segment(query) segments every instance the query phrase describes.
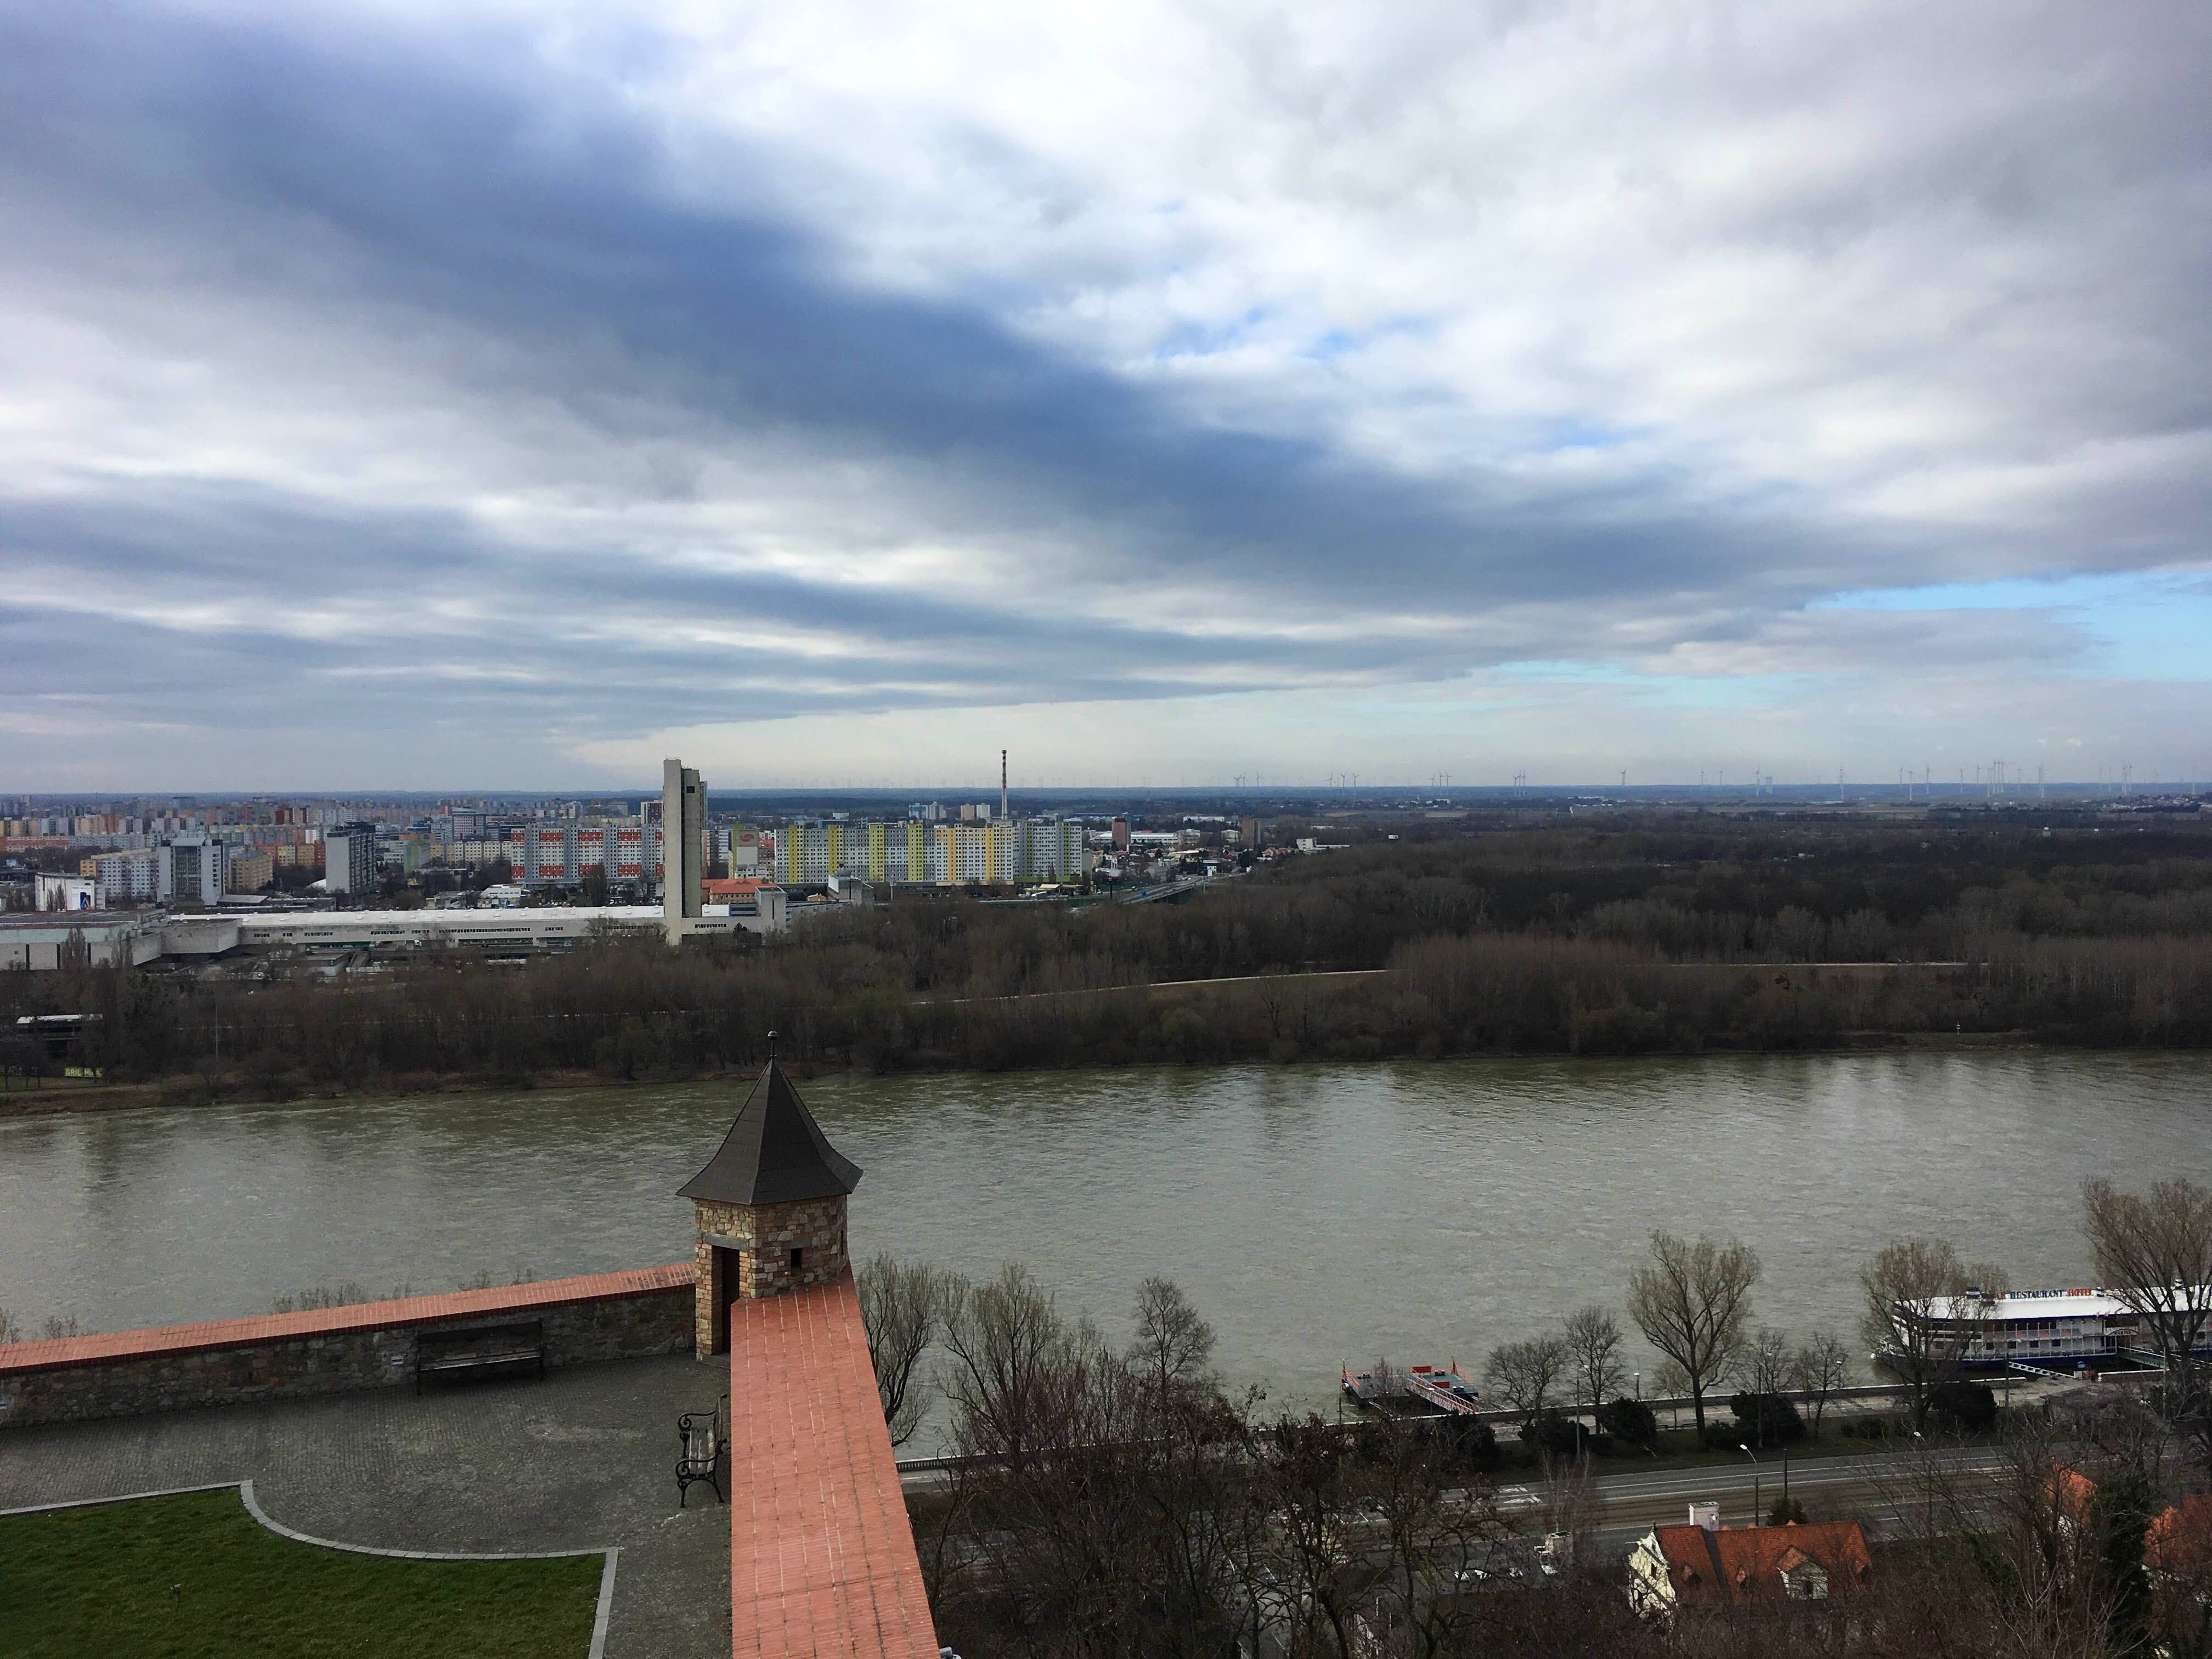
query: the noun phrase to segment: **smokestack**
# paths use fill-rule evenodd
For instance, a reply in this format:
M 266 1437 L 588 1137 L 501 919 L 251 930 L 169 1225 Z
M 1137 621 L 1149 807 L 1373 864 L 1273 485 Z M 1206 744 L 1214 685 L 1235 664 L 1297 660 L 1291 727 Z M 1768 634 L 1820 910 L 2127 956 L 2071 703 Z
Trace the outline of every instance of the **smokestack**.
M 1007 766 L 1007 750 L 1001 749 L 1001 798 L 1000 806 L 1000 817 L 1003 822 L 1008 815 Z

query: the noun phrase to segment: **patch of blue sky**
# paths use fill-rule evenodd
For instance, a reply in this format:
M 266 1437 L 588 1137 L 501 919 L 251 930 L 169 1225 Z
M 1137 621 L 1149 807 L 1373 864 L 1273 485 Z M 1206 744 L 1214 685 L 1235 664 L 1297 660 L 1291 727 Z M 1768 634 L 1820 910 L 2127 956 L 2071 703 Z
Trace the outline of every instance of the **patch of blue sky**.
M 1507 678 L 1539 683 L 1626 686 L 1639 683 L 1652 677 L 1621 666 L 1595 660 L 1565 659 L 1516 660 L 1498 665 L 1494 672 Z
M 1331 328 L 1316 337 L 1301 354 L 1311 359 L 1327 360 L 1362 351 L 1382 341 L 1400 337 L 1426 337 L 1434 332 L 1434 320 L 1414 314 L 1389 318 L 1364 329 Z
M 1576 659 L 1535 659 L 1503 664 L 1494 672 L 1504 678 L 1525 684 L 1602 688 L 1622 692 L 1642 706 L 1702 711 L 1734 712 L 1775 708 L 1815 690 L 1832 685 L 1841 677 L 1832 673 L 1789 672 L 1744 675 L 1704 675 L 1655 673 L 1596 661 Z
M 1917 611 L 2029 610 L 2062 612 L 2088 641 L 2081 654 L 2066 667 L 2077 676 L 2098 678 L 2212 681 L 2212 574 L 2160 572 L 2081 574 L 2052 578 L 2022 578 L 1841 593 L 1814 603 L 1807 608 Z
M 1245 342 L 1251 333 L 1274 315 L 1267 307 L 1252 307 L 1237 318 L 1214 323 L 1188 322 L 1172 329 L 1156 344 L 1152 356 L 1156 361 L 1206 356 L 1233 349 Z
M 1578 420 L 1570 419 L 1550 423 L 1535 434 L 1529 447 L 1535 450 L 1553 453 L 1581 449 L 1609 449 L 1628 443 L 1641 434 L 1632 429 L 1595 424 Z

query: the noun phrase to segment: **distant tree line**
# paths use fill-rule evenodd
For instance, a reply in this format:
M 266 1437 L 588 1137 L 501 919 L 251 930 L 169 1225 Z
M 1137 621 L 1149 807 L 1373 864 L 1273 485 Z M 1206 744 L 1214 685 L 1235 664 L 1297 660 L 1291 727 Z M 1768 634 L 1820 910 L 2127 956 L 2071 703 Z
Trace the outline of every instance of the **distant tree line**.
M 771 1027 L 795 1062 L 885 1071 L 1518 1054 L 1618 1054 L 1835 1047 L 1921 1033 L 1980 1034 L 2089 1046 L 2202 1047 L 2212 1042 L 2212 840 L 2178 831 L 2052 839 L 1928 831 L 1828 833 L 1790 828 L 1731 831 L 1541 832 L 1362 847 L 1291 863 L 1173 905 L 1000 906 L 924 896 L 812 918 L 785 937 L 699 941 L 682 951 L 615 936 L 496 974 L 454 951 L 422 951 L 376 975 L 337 975 L 274 960 L 243 982 L 103 969 L 0 975 L 0 1018 L 48 1011 L 94 1013 L 83 1060 L 119 1078 L 199 1077 L 206 1091 L 388 1086 L 453 1073 L 516 1081 L 550 1070 L 643 1078 L 753 1064 Z M 1249 977 L 1258 983 L 1154 990 L 1172 981 Z M 1316 972 L 1391 969 L 1367 978 L 1310 978 Z M 1820 965 L 1896 959 L 1893 969 Z

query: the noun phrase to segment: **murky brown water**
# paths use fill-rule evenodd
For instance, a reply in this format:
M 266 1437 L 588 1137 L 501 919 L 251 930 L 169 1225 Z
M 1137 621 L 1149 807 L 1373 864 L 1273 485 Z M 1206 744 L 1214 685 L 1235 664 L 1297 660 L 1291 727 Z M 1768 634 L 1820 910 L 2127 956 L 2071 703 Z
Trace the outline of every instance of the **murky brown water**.
M 1757 1316 L 1795 1330 L 1856 1324 L 1852 1274 L 1874 1241 L 1902 1231 L 1948 1233 L 1967 1256 L 2008 1263 L 2020 1284 L 2086 1282 L 2074 1194 L 2091 1172 L 2132 1184 L 2177 1172 L 2212 1185 L 2212 1060 L 2021 1052 L 1611 1062 L 1490 1062 L 815 1080 L 803 1089 L 833 1139 L 867 1171 L 852 1209 L 854 1249 L 921 1255 L 981 1275 L 1018 1256 L 1062 1296 L 1115 1328 L 1138 1279 L 1156 1272 L 1178 1279 L 1220 1328 L 1222 1368 L 1287 1404 L 1325 1403 L 1342 1360 L 1470 1360 L 1589 1301 L 1616 1305 L 1650 1227 L 1738 1232 L 1765 1258 Z M 62 1313 L 95 1330 L 266 1311 L 274 1295 L 318 1282 L 442 1290 L 481 1270 L 545 1277 L 685 1258 L 689 1207 L 672 1195 L 718 1142 L 742 1089 L 690 1085 L 128 1113 L 0 1121 L 0 1304 L 32 1320 Z

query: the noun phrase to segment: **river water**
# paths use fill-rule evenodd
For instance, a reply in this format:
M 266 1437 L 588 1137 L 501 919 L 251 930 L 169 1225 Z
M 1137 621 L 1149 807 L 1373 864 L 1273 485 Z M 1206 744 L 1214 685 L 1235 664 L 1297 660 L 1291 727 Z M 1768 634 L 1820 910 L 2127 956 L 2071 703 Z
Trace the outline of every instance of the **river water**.
M 1496 1061 L 814 1079 L 801 1088 L 832 1140 L 866 1171 L 851 1209 L 855 1254 L 889 1249 L 982 1275 L 1019 1258 L 1074 1310 L 1121 1331 L 1138 1280 L 1159 1273 L 1180 1281 L 1220 1330 L 1217 1364 L 1235 1380 L 1266 1383 L 1273 1404 L 1326 1405 L 1341 1362 L 1462 1363 L 1594 1301 L 1618 1308 L 1650 1228 L 1737 1233 L 1764 1259 L 1754 1315 L 1796 1333 L 1826 1325 L 1856 1340 L 1855 1271 L 1878 1241 L 1904 1232 L 1948 1235 L 1968 1258 L 2002 1262 L 2020 1285 L 2087 1283 L 2075 1193 L 2090 1173 L 2135 1186 L 2174 1173 L 2212 1185 L 2212 1060 L 2191 1055 L 1984 1052 L 1616 1061 Z M 55 1314 L 92 1331 L 265 1312 L 275 1296 L 316 1284 L 443 1291 L 479 1273 L 549 1277 L 689 1259 L 689 1205 L 672 1195 L 714 1148 L 744 1091 L 742 1083 L 167 1109 L 0 1121 L 0 1304 L 30 1325 Z

